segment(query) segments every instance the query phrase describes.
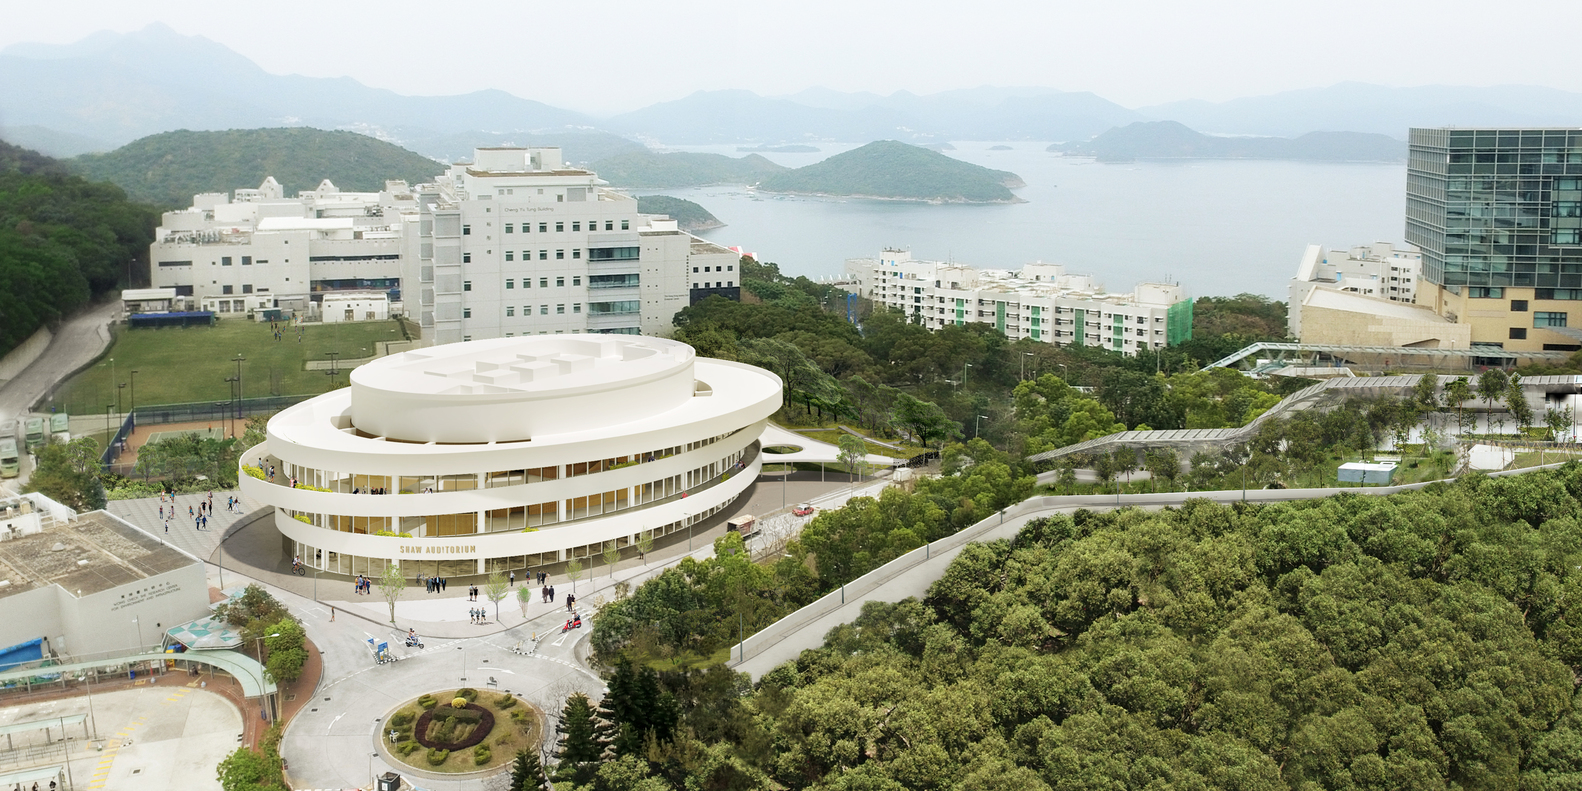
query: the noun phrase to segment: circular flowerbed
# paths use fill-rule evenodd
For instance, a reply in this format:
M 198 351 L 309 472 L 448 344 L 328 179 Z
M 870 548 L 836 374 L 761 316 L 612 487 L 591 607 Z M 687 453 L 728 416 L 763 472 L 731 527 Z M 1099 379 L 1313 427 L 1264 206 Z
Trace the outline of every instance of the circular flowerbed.
M 536 708 L 507 692 L 463 688 L 425 694 L 400 706 L 387 717 L 381 738 L 395 760 L 419 769 L 444 773 L 471 773 L 492 770 L 511 762 L 519 750 L 536 750 L 542 738 L 542 716 Z
M 413 731 L 414 739 L 421 745 L 431 749 L 460 750 L 475 746 L 487 739 L 494 726 L 494 714 L 487 709 L 474 703 L 470 703 L 460 710 L 446 704 L 424 712 L 417 718 Z

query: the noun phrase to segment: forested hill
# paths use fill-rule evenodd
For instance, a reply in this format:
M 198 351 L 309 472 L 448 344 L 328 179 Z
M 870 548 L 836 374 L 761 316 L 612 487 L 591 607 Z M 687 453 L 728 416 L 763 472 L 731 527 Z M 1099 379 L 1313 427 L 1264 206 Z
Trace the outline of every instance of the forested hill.
M 326 178 L 345 191 L 379 192 L 387 180 L 405 179 L 410 185 L 431 180 L 445 169 L 443 164 L 381 140 L 351 132 L 296 127 L 215 131 L 176 131 L 147 136 L 108 153 L 86 155 L 69 160 L 72 167 L 89 178 L 115 182 L 133 198 L 167 207 L 188 207 L 194 194 L 256 187 L 270 175 L 284 187 L 287 195 L 313 188 Z
M 727 183 L 748 184 L 757 182 L 764 177 L 786 169 L 757 154 L 736 158 L 717 154 L 685 152 L 657 153 L 644 149 L 620 153 L 594 162 L 591 167 L 601 178 L 619 187 L 673 189 Z
M 158 215 L 154 208 L 128 201 L 121 189 L 112 184 L 92 183 L 71 173 L 60 161 L 0 141 L 0 355 L 6 353 L 46 323 L 69 314 L 95 297 L 114 290 L 128 270 L 144 270 Z
M 681 231 L 694 232 L 724 227 L 724 223 L 702 206 L 695 202 L 670 196 L 655 195 L 653 196 L 639 196 L 638 201 L 638 208 L 641 213 L 666 215 L 677 221 Z
M 1138 159 L 1269 159 L 1340 161 L 1400 162 L 1406 159 L 1406 144 L 1387 135 L 1355 132 L 1310 132 L 1295 138 L 1269 137 L 1225 137 L 1202 134 L 1174 121 L 1138 122 L 1109 130 L 1084 143 L 1050 145 L 1049 150 L 1094 157 L 1102 161 L 1130 161 Z
M 1009 189 L 1024 185 L 1015 174 L 986 168 L 958 160 L 938 152 L 895 141 L 877 141 L 807 166 L 769 176 L 757 184 L 761 190 L 772 192 L 865 197 L 952 203 L 1007 203 L 1020 201 Z

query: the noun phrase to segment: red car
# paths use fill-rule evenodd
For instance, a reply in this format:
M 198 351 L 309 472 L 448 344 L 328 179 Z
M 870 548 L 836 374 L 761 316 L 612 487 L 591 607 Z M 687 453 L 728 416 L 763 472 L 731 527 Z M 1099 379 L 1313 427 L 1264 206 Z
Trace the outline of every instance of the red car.
M 799 516 L 808 516 L 813 514 L 816 509 L 809 504 L 804 503 L 795 505 L 792 510 L 794 515 Z

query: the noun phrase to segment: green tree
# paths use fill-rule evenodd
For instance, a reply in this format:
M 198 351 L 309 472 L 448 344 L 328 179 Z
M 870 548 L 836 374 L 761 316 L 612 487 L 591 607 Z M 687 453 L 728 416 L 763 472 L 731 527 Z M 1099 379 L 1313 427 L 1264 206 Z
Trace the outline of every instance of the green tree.
M 510 593 L 510 584 L 506 577 L 498 571 L 494 571 L 488 577 L 483 587 L 483 591 L 487 599 L 494 604 L 496 612 L 496 620 L 499 621 L 499 603 L 508 597 Z
M 1574 410 L 1569 406 L 1562 407 L 1549 407 L 1544 413 L 1544 423 L 1548 430 L 1548 440 L 1557 441 L 1564 434 L 1574 427 Z
M 1484 400 L 1491 420 L 1494 416 L 1493 411 L 1495 402 L 1505 399 L 1508 388 L 1508 379 L 1504 371 L 1498 368 L 1490 368 L 1481 373 L 1476 380 L 1476 390 L 1478 397 Z
M 843 432 L 838 438 L 837 443 L 839 451 L 838 458 L 844 466 L 860 478 L 866 475 L 866 463 L 867 447 L 862 438 Z
M 289 684 L 300 677 L 308 657 L 305 641 L 305 633 L 299 622 L 294 618 L 288 615 L 267 628 L 270 636 L 265 637 L 264 644 L 268 650 L 266 668 L 277 681 Z
M 568 561 L 565 572 L 567 576 L 573 583 L 573 593 L 575 590 L 575 582 L 580 579 L 584 572 L 584 566 L 580 558 L 573 557 Z
M 646 565 L 647 561 L 647 554 L 653 550 L 655 543 L 654 532 L 651 530 L 647 530 L 640 533 L 638 537 L 635 545 L 639 552 L 640 556 Z
M 616 566 L 620 559 L 620 550 L 616 541 L 610 541 L 603 544 L 601 553 L 601 557 L 609 570 L 612 578 L 614 574 Z
M 597 768 L 597 763 L 603 759 L 608 743 L 600 734 L 595 709 L 587 696 L 579 692 L 567 697 L 557 727 L 559 737 L 559 747 L 556 753 L 557 764 L 554 776 L 555 784 L 566 782 L 584 786 L 591 778 Z
M 1472 387 L 1466 377 L 1458 377 L 1446 385 L 1444 395 L 1446 405 L 1453 405 L 1457 413 L 1457 425 L 1459 430 L 1463 432 L 1467 431 L 1464 406 L 1466 401 L 1473 397 Z
M 530 751 L 520 749 L 516 754 L 511 771 L 510 791 L 547 791 L 545 774 L 538 755 Z
M 378 583 L 383 595 L 387 602 L 390 614 L 390 623 L 395 625 L 396 621 L 395 605 L 406 589 L 406 581 L 401 573 L 400 567 L 392 563 L 388 564 L 378 579 Z
M 1509 378 L 1505 398 L 1507 409 L 1520 430 L 1525 433 L 1526 429 L 1532 425 L 1534 416 L 1531 408 L 1527 401 L 1521 382 L 1520 375 L 1513 373 Z
M 82 437 L 67 443 L 48 441 L 37 453 L 37 464 L 27 486 L 27 491 L 40 493 L 79 512 L 96 510 L 105 506 L 104 491 L 97 474 L 97 445 L 91 437 Z
M 960 425 L 949 419 L 937 404 L 920 400 L 901 392 L 897 397 L 892 418 L 893 424 L 911 434 L 921 446 L 928 447 L 931 440 L 938 439 L 942 441 L 954 437 L 961 437 Z
M 1152 480 L 1165 479 L 1173 491 L 1175 479 L 1181 474 L 1179 455 L 1173 450 L 1167 448 L 1147 450 L 1144 457 L 1144 467 L 1150 474 Z

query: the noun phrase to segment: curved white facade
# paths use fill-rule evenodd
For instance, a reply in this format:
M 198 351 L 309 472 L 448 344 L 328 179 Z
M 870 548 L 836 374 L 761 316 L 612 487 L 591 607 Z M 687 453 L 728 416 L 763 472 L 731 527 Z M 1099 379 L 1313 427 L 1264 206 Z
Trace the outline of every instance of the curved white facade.
M 688 345 L 659 338 L 609 335 L 553 335 L 487 340 L 434 347 L 383 358 L 353 370 L 350 386 L 286 409 L 269 422 L 267 442 L 246 452 L 242 464 L 273 466 L 273 481 L 241 474 L 244 494 L 276 508 L 276 525 L 307 563 L 328 572 L 378 575 L 389 561 L 400 563 L 405 574 L 461 575 L 540 566 L 598 552 L 607 541 L 628 547 L 643 532 L 663 536 L 724 508 L 753 481 L 761 464 L 757 441 L 782 400 L 779 377 L 756 367 L 697 357 Z

